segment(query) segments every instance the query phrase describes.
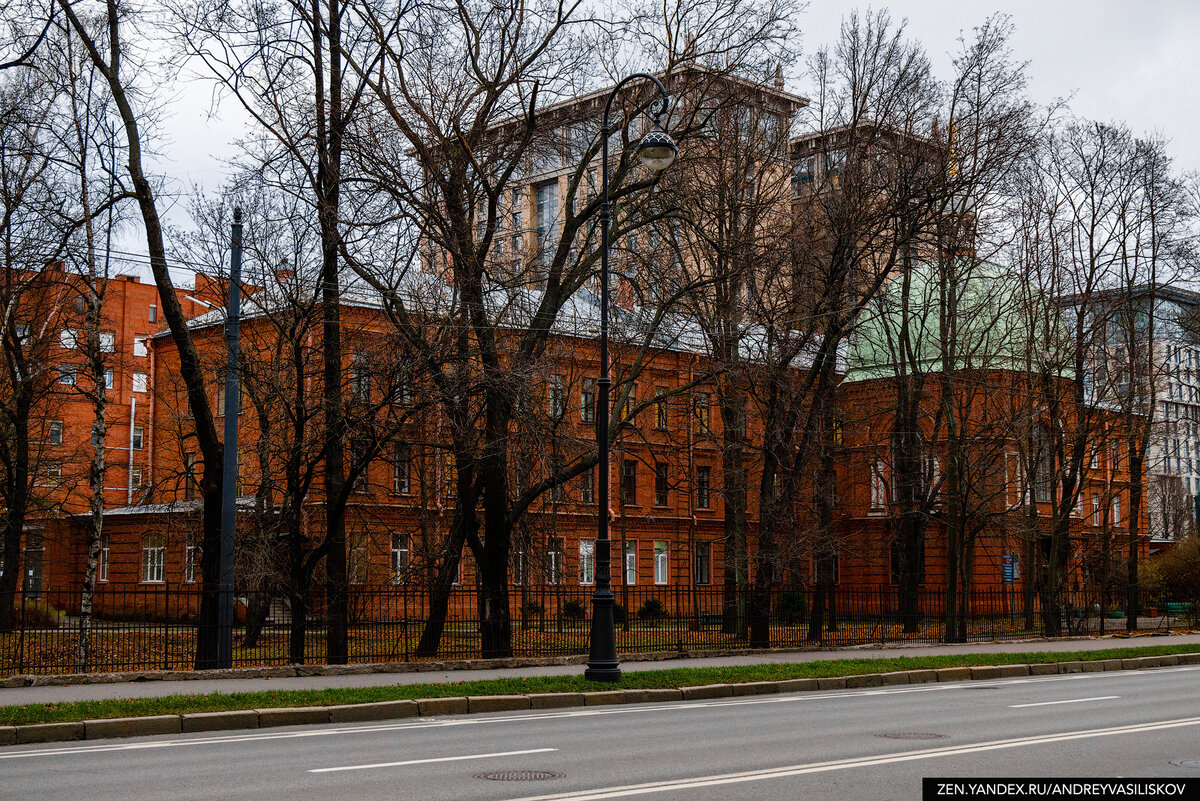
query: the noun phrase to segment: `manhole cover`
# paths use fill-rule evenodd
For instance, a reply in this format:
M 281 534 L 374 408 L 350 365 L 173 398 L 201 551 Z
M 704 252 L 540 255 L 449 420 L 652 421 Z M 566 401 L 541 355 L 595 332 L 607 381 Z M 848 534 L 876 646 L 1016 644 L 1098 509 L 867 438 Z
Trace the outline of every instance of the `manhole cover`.
M 524 771 L 500 771 L 475 774 L 475 778 L 496 781 L 540 781 L 564 778 L 565 774 L 555 772 L 523 770 Z
M 1200 760 L 1171 760 L 1170 764 L 1183 767 L 1198 769 L 1200 769 Z
M 943 739 L 949 736 L 935 733 L 917 732 L 899 732 L 897 733 L 885 733 L 874 735 L 881 738 L 903 740 L 928 740 Z

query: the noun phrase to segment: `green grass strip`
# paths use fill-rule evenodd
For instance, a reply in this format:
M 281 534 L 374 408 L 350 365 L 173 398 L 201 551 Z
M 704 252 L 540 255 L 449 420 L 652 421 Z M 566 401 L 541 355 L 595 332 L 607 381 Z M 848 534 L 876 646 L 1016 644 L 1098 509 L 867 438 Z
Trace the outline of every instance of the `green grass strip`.
M 495 679 L 441 683 L 391 685 L 374 687 L 179 695 L 121 700 L 104 700 L 0 707 L 0 726 L 110 718 L 281 707 L 338 705 L 427 698 L 593 691 L 597 690 L 671 688 L 720 683 L 736 683 L 844 676 L 897 671 L 952 667 L 1120 659 L 1196 652 L 1196 645 L 1163 645 L 1074 652 L 977 653 L 920 657 L 871 658 L 704 668 L 678 668 L 662 670 L 626 672 L 618 683 L 601 683 L 586 680 L 581 674 L 558 676 Z

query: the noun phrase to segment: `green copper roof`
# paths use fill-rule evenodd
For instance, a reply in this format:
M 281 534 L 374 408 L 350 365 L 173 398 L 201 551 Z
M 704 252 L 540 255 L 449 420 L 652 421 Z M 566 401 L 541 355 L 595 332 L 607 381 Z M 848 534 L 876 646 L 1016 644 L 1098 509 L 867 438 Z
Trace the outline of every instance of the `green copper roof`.
M 850 341 L 846 357 L 846 382 L 894 377 L 902 373 L 934 373 L 942 371 L 941 310 L 949 308 L 952 295 L 955 300 L 955 368 L 960 369 L 1025 369 L 1027 354 L 1031 352 L 1030 304 L 1040 297 L 1021 277 L 1004 267 L 990 263 L 944 265 L 933 261 L 911 267 L 906 292 L 903 273 L 892 277 L 864 313 Z M 907 315 L 909 348 L 901 348 L 902 329 Z

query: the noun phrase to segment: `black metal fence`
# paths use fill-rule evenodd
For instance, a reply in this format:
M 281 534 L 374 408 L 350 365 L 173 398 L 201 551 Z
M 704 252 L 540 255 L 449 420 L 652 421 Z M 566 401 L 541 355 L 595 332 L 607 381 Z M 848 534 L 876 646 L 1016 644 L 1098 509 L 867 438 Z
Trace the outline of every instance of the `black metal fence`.
M 0 633 L 0 675 L 169 669 L 188 670 L 194 663 L 201 593 L 196 585 L 102 584 L 96 592 L 85 663 L 79 663 L 79 590 L 43 590 L 13 599 L 13 630 Z M 946 640 L 944 597 L 938 590 L 922 590 L 917 599 L 918 614 L 903 619 L 895 587 L 850 587 L 826 594 L 820 633 L 810 638 L 813 591 L 782 588 L 772 594 L 769 621 L 771 647 L 881 643 L 934 643 Z M 418 650 L 429 616 L 429 600 L 424 591 L 405 586 L 353 586 L 350 591 L 349 662 L 364 663 L 480 657 L 475 588 L 455 588 L 436 650 Z M 727 598 L 721 587 L 699 586 L 616 587 L 617 645 L 623 653 L 663 651 L 683 652 L 748 648 L 748 609 Z M 510 603 L 513 654 L 518 657 L 587 654 L 590 623 L 590 586 L 512 587 Z M 289 604 L 277 596 L 243 597 L 238 597 L 234 663 L 238 667 L 287 665 L 292 641 L 302 635 L 306 663 L 324 662 L 327 622 L 322 601 L 314 598 L 303 626 L 293 626 Z M 1028 610 L 1022 596 L 1009 588 L 974 590 L 960 630 L 967 640 L 993 640 L 1041 635 L 1046 621 L 1037 602 Z M 1059 622 L 1064 635 L 1126 629 L 1125 609 L 1085 593 L 1064 596 Z M 1139 604 L 1138 628 L 1168 630 L 1197 626 L 1196 600 L 1147 598 Z

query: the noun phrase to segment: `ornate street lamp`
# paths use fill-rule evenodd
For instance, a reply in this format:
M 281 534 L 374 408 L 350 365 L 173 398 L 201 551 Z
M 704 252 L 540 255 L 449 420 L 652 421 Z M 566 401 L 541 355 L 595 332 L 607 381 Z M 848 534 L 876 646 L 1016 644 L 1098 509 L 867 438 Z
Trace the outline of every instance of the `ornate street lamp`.
M 660 127 L 668 107 L 669 95 L 660 80 L 648 73 L 636 73 L 623 79 L 613 88 L 604 107 L 601 134 L 603 200 L 600 212 L 601 244 L 601 280 L 600 369 L 596 433 L 599 454 L 598 535 L 595 549 L 596 568 L 589 655 L 585 677 L 597 681 L 617 681 L 622 677 L 616 651 L 614 616 L 614 599 L 611 589 L 611 545 L 609 534 L 610 471 L 609 464 L 609 408 L 610 386 L 608 344 L 609 275 L 609 233 L 611 218 L 611 202 L 609 196 L 609 161 L 610 111 L 613 100 L 626 83 L 639 78 L 653 81 L 662 98 L 654 102 L 655 129 L 648 133 L 637 146 L 637 154 L 641 163 L 650 170 L 661 171 L 670 166 L 678 154 L 678 146 Z

